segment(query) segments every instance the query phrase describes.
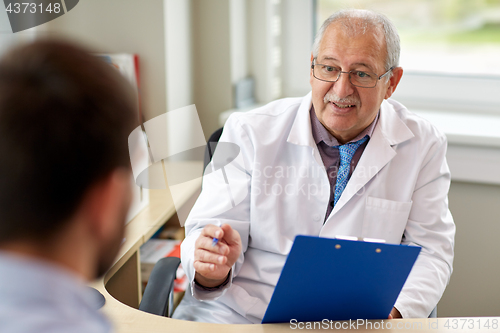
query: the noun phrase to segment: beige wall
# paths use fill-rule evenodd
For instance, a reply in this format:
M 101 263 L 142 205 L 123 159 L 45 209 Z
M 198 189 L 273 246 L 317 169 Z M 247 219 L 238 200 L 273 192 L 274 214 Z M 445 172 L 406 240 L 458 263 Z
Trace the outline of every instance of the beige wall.
M 233 104 L 231 73 L 230 68 L 231 64 L 230 51 L 230 14 L 229 0 L 193 0 L 192 4 L 193 36 L 194 99 L 206 138 L 219 127 L 218 118 L 219 113 L 232 108 Z
M 438 316 L 500 316 L 500 242 L 499 238 L 500 232 L 500 186 L 458 182 L 452 182 L 449 195 L 450 209 L 454 217 L 457 228 L 455 251 L 454 271 L 448 287 L 438 306 Z
M 57 19 L 40 26 L 39 33 L 43 35 L 58 36 L 63 36 L 91 46 L 95 52 L 104 53 L 135 53 L 140 55 L 141 84 L 143 108 L 145 117 L 149 119 L 166 111 L 166 102 L 165 93 L 166 89 L 165 68 L 165 46 L 163 0 L 147 0 L 147 6 L 144 1 L 130 0 L 87 0 L 79 2 L 75 8 Z

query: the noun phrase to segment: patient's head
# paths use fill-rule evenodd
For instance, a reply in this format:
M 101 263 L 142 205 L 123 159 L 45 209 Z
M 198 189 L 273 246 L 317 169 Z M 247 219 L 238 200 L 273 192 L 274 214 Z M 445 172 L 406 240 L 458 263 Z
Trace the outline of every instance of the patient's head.
M 115 226 L 104 227 L 105 232 L 115 232 L 114 239 L 97 233 L 96 237 L 100 239 L 97 252 L 115 252 L 101 255 L 111 256 L 98 266 L 106 266 L 114 256 L 122 237 L 124 221 L 130 200 L 130 188 L 123 185 L 130 173 L 127 139 L 135 124 L 135 100 L 131 89 L 118 72 L 99 58 L 76 46 L 64 42 L 47 40 L 24 45 L 6 53 L 0 61 L 0 245 L 21 241 L 26 242 L 52 239 L 62 231 L 75 219 L 87 219 L 99 229 L 104 210 L 112 206 L 114 210 L 107 212 L 107 219 L 116 219 Z M 108 197 L 121 187 L 122 194 L 114 195 L 116 201 Z M 106 207 L 100 207 L 94 196 Z M 100 267 L 99 274 L 106 268 Z

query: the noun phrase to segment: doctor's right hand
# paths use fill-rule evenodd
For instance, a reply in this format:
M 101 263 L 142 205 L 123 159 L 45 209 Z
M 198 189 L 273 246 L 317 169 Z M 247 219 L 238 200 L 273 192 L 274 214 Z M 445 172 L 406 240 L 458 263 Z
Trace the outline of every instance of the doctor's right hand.
M 195 278 L 196 282 L 201 285 L 207 287 L 216 287 L 221 285 L 226 280 L 231 268 L 238 258 L 242 249 L 242 245 L 239 233 L 226 223 L 221 226 L 209 225 L 205 226 L 195 244 L 194 260 Z M 217 244 L 213 247 L 213 237 L 219 240 Z

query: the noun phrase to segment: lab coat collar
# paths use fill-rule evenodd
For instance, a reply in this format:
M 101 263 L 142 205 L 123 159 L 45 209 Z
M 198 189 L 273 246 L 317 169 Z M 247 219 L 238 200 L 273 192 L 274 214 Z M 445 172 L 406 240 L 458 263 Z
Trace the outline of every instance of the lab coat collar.
M 289 143 L 298 145 L 303 146 L 308 146 L 312 148 L 312 155 L 318 164 L 318 166 L 324 168 L 323 162 L 312 133 L 312 128 L 310 116 L 310 111 L 312 104 L 312 92 L 309 92 L 303 99 L 300 105 L 296 116 L 289 133 L 287 140 Z
M 414 137 L 413 133 L 411 131 L 397 115 L 392 104 L 385 99 L 381 105 L 380 118 L 376 127 L 374 135 L 378 128 L 380 136 L 381 135 L 385 138 L 385 142 L 390 145 L 393 146 Z M 288 136 L 287 142 L 298 145 L 316 147 L 312 132 L 310 116 L 309 112 L 312 105 L 312 94 L 310 91 L 303 99 L 300 105 Z
M 414 137 L 413 133 L 400 118 L 393 106 L 394 101 L 390 102 L 390 100 L 384 100 L 381 106 L 381 117 L 379 121 L 380 134 L 385 138 L 387 143 L 393 146 L 408 140 Z
M 296 116 L 289 133 L 287 140 L 287 142 L 298 145 L 314 147 L 316 146 L 312 133 L 311 121 L 309 111 L 311 107 L 312 103 L 312 92 L 309 92 L 303 99 L 300 105 Z
M 391 103 L 384 99 L 381 105 L 378 121 L 372 136 L 358 165 L 363 162 L 367 168 L 371 166 L 371 170 L 379 170 L 393 158 L 396 154 L 392 146 L 396 145 L 412 138 L 414 135 L 404 122 L 400 119 Z M 307 146 L 311 146 L 313 156 L 320 166 L 324 166 L 313 136 L 310 117 L 310 110 L 312 103 L 312 92 L 309 92 L 303 99 L 300 105 L 288 136 L 287 142 L 298 145 Z M 367 174 L 368 179 L 363 178 L 358 185 L 363 185 L 379 171 L 374 174 Z M 342 197 L 353 197 L 348 195 L 343 195 L 337 204 L 339 208 L 346 202 Z M 356 174 L 356 169 L 351 178 L 352 179 Z M 338 210 L 334 209 L 332 213 Z

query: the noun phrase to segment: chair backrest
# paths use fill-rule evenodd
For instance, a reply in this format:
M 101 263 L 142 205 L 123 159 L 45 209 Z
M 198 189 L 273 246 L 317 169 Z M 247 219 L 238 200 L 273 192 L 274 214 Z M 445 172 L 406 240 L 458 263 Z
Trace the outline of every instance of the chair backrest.
M 159 260 L 155 265 L 151 273 L 149 280 L 145 289 L 143 297 L 138 309 L 152 314 L 169 317 L 172 315 L 173 309 L 173 287 L 177 269 L 180 263 L 180 259 L 176 257 L 167 257 Z
M 207 144 L 204 157 L 204 162 L 203 173 L 210 162 L 212 158 L 223 130 L 223 127 L 215 131 L 210 137 L 207 142 Z

